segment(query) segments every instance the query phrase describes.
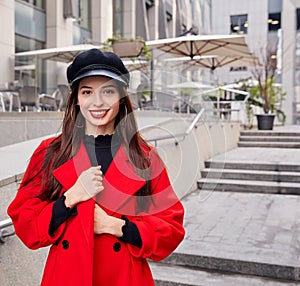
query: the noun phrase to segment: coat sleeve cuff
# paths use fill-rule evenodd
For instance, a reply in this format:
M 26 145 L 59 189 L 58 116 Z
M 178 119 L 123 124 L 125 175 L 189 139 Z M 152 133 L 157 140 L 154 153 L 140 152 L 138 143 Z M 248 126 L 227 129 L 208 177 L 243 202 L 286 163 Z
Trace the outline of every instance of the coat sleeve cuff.
M 66 207 L 65 202 L 65 198 L 64 194 L 54 203 L 52 211 L 52 216 L 48 232 L 50 236 L 53 236 L 58 227 L 66 221 L 69 217 L 74 216 L 78 214 L 77 209 L 77 205 L 73 208 Z
M 139 248 L 143 247 L 142 246 L 142 242 L 140 234 L 138 229 L 135 223 L 132 222 L 127 219 L 126 216 L 122 216 L 122 219 L 125 220 L 125 223 L 122 228 L 123 235 L 119 239 L 120 241 L 131 244 Z

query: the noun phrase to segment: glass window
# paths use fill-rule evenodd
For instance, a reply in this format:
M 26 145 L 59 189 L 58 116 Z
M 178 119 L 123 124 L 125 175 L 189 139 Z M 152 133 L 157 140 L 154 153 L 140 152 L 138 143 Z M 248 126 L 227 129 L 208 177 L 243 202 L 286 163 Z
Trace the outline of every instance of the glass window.
M 154 4 L 155 0 L 146 0 L 146 8 L 148 9 L 154 6 L 155 2 Z
M 297 8 L 296 13 L 297 20 L 296 23 L 297 31 L 299 31 L 300 29 L 300 8 Z
M 82 44 L 88 42 L 91 38 L 91 1 L 89 0 L 76 0 L 77 2 L 78 19 L 75 24 L 74 22 L 73 29 L 73 44 Z
M 79 26 L 85 29 L 90 30 L 91 28 L 91 1 L 89 0 L 78 0 L 79 21 Z
M 43 49 L 45 46 L 44 42 L 39 41 L 34 39 L 32 39 L 19 35 L 15 35 L 15 52 L 21 52 L 33 50 Z
M 88 43 L 86 42 L 90 42 L 91 37 L 91 33 L 90 31 L 80 27 L 81 26 L 75 25 L 73 25 L 73 43 L 74 45 Z
M 36 58 L 32 59 L 31 57 L 27 58 L 28 57 L 15 57 L 15 78 L 19 83 L 20 86 L 28 85 L 31 86 L 38 86 L 41 88 L 45 86 L 46 74 L 43 72 L 45 69 L 43 65 L 42 60 Z M 45 48 L 45 43 L 19 35 L 15 35 L 15 53 L 22 52 L 32 50 L 37 50 Z
M 280 29 L 281 27 L 281 13 L 269 13 L 268 22 L 268 27 L 269 31 L 275 31 Z
M 18 0 L 21 1 L 28 3 L 41 9 L 46 9 L 46 0 Z
M 46 41 L 46 17 L 45 12 L 23 4 L 22 2 L 15 2 L 15 34 L 22 36 L 42 42 Z
M 231 26 L 230 25 L 231 33 L 232 34 L 247 34 L 248 28 L 248 18 L 247 14 L 243 15 L 236 15 L 230 16 Z
M 123 8 L 123 0 L 114 0 L 113 3 L 113 35 L 116 36 L 123 36 L 123 12 L 122 14 Z

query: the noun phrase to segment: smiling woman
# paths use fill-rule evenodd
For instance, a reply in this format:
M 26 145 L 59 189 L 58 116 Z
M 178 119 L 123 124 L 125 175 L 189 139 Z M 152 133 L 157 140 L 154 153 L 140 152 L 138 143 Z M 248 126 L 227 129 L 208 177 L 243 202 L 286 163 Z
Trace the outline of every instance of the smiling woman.
M 78 98 L 78 103 L 80 110 L 82 114 L 85 119 L 86 125 L 86 134 L 91 135 L 97 136 L 98 135 L 113 134 L 114 130 L 114 124 L 115 118 L 119 111 L 119 103 L 120 95 L 118 91 L 118 87 L 117 82 L 106 77 L 100 76 L 94 76 L 90 77 L 87 77 L 81 80 L 79 85 Z
M 16 233 L 27 247 L 34 249 L 51 246 L 41 285 L 48 286 L 52 285 L 95 286 L 101 285 L 146 286 L 154 283 L 147 259 L 158 261 L 165 258 L 172 253 L 182 240 L 184 236 L 183 220 L 184 210 L 170 183 L 166 169 L 156 150 L 143 139 L 138 131 L 132 107 L 127 91 L 130 77 L 121 59 L 113 53 L 92 49 L 78 55 L 67 69 L 67 76 L 71 89 L 66 108 L 61 135 L 44 141 L 33 154 L 17 194 L 7 210 L 12 219 Z

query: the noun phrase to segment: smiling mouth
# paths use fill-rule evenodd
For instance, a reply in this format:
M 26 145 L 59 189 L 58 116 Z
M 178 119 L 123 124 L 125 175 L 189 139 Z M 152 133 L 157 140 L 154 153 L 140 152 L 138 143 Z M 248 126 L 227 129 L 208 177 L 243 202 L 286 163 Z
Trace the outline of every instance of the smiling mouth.
M 93 116 L 91 117 L 98 118 L 96 119 L 102 118 L 106 115 L 109 110 L 108 108 L 108 110 L 94 111 L 90 111 L 90 114 Z

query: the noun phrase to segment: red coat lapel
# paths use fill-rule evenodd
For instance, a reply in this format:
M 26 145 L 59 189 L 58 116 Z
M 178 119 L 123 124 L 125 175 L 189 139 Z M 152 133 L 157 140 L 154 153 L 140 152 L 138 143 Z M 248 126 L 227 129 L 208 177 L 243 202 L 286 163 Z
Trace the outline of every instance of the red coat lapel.
M 72 158 L 53 171 L 53 174 L 56 178 L 63 186 L 63 191 L 65 191 L 72 187 L 80 174 L 91 166 L 90 160 L 86 150 L 84 144 L 81 144 L 80 148 L 76 155 Z M 89 245 L 93 244 L 94 228 L 94 210 L 95 200 L 91 199 L 89 200 L 78 204 L 78 222 L 81 226 L 83 237 L 88 246 Z M 90 248 L 91 253 L 90 254 L 92 258 L 92 248 Z
M 67 190 L 74 185 L 78 177 L 82 172 L 92 166 L 89 157 L 85 148 L 84 144 L 81 144 L 79 150 L 75 156 L 63 164 L 53 171 L 53 174 L 57 180 L 61 183 L 64 189 Z
M 100 205 L 104 207 L 112 214 L 120 211 L 123 206 L 130 200 L 134 199 L 134 194 L 146 183 L 144 179 L 137 175 L 133 167 L 128 158 L 123 145 L 122 144 L 114 158 L 105 175 L 104 180 L 104 190 L 97 196 L 97 201 Z
M 145 180 L 136 174 L 133 167 L 128 158 L 123 145 L 121 145 L 118 151 L 108 169 L 104 177 L 104 189 L 97 197 L 97 202 L 108 210 L 111 214 L 116 212 L 130 199 L 132 199 L 134 194 L 145 184 Z M 84 144 L 81 144 L 79 151 L 74 157 L 53 171 L 53 174 L 62 185 L 65 190 L 67 190 L 74 185 L 79 175 L 85 170 L 92 166 Z

